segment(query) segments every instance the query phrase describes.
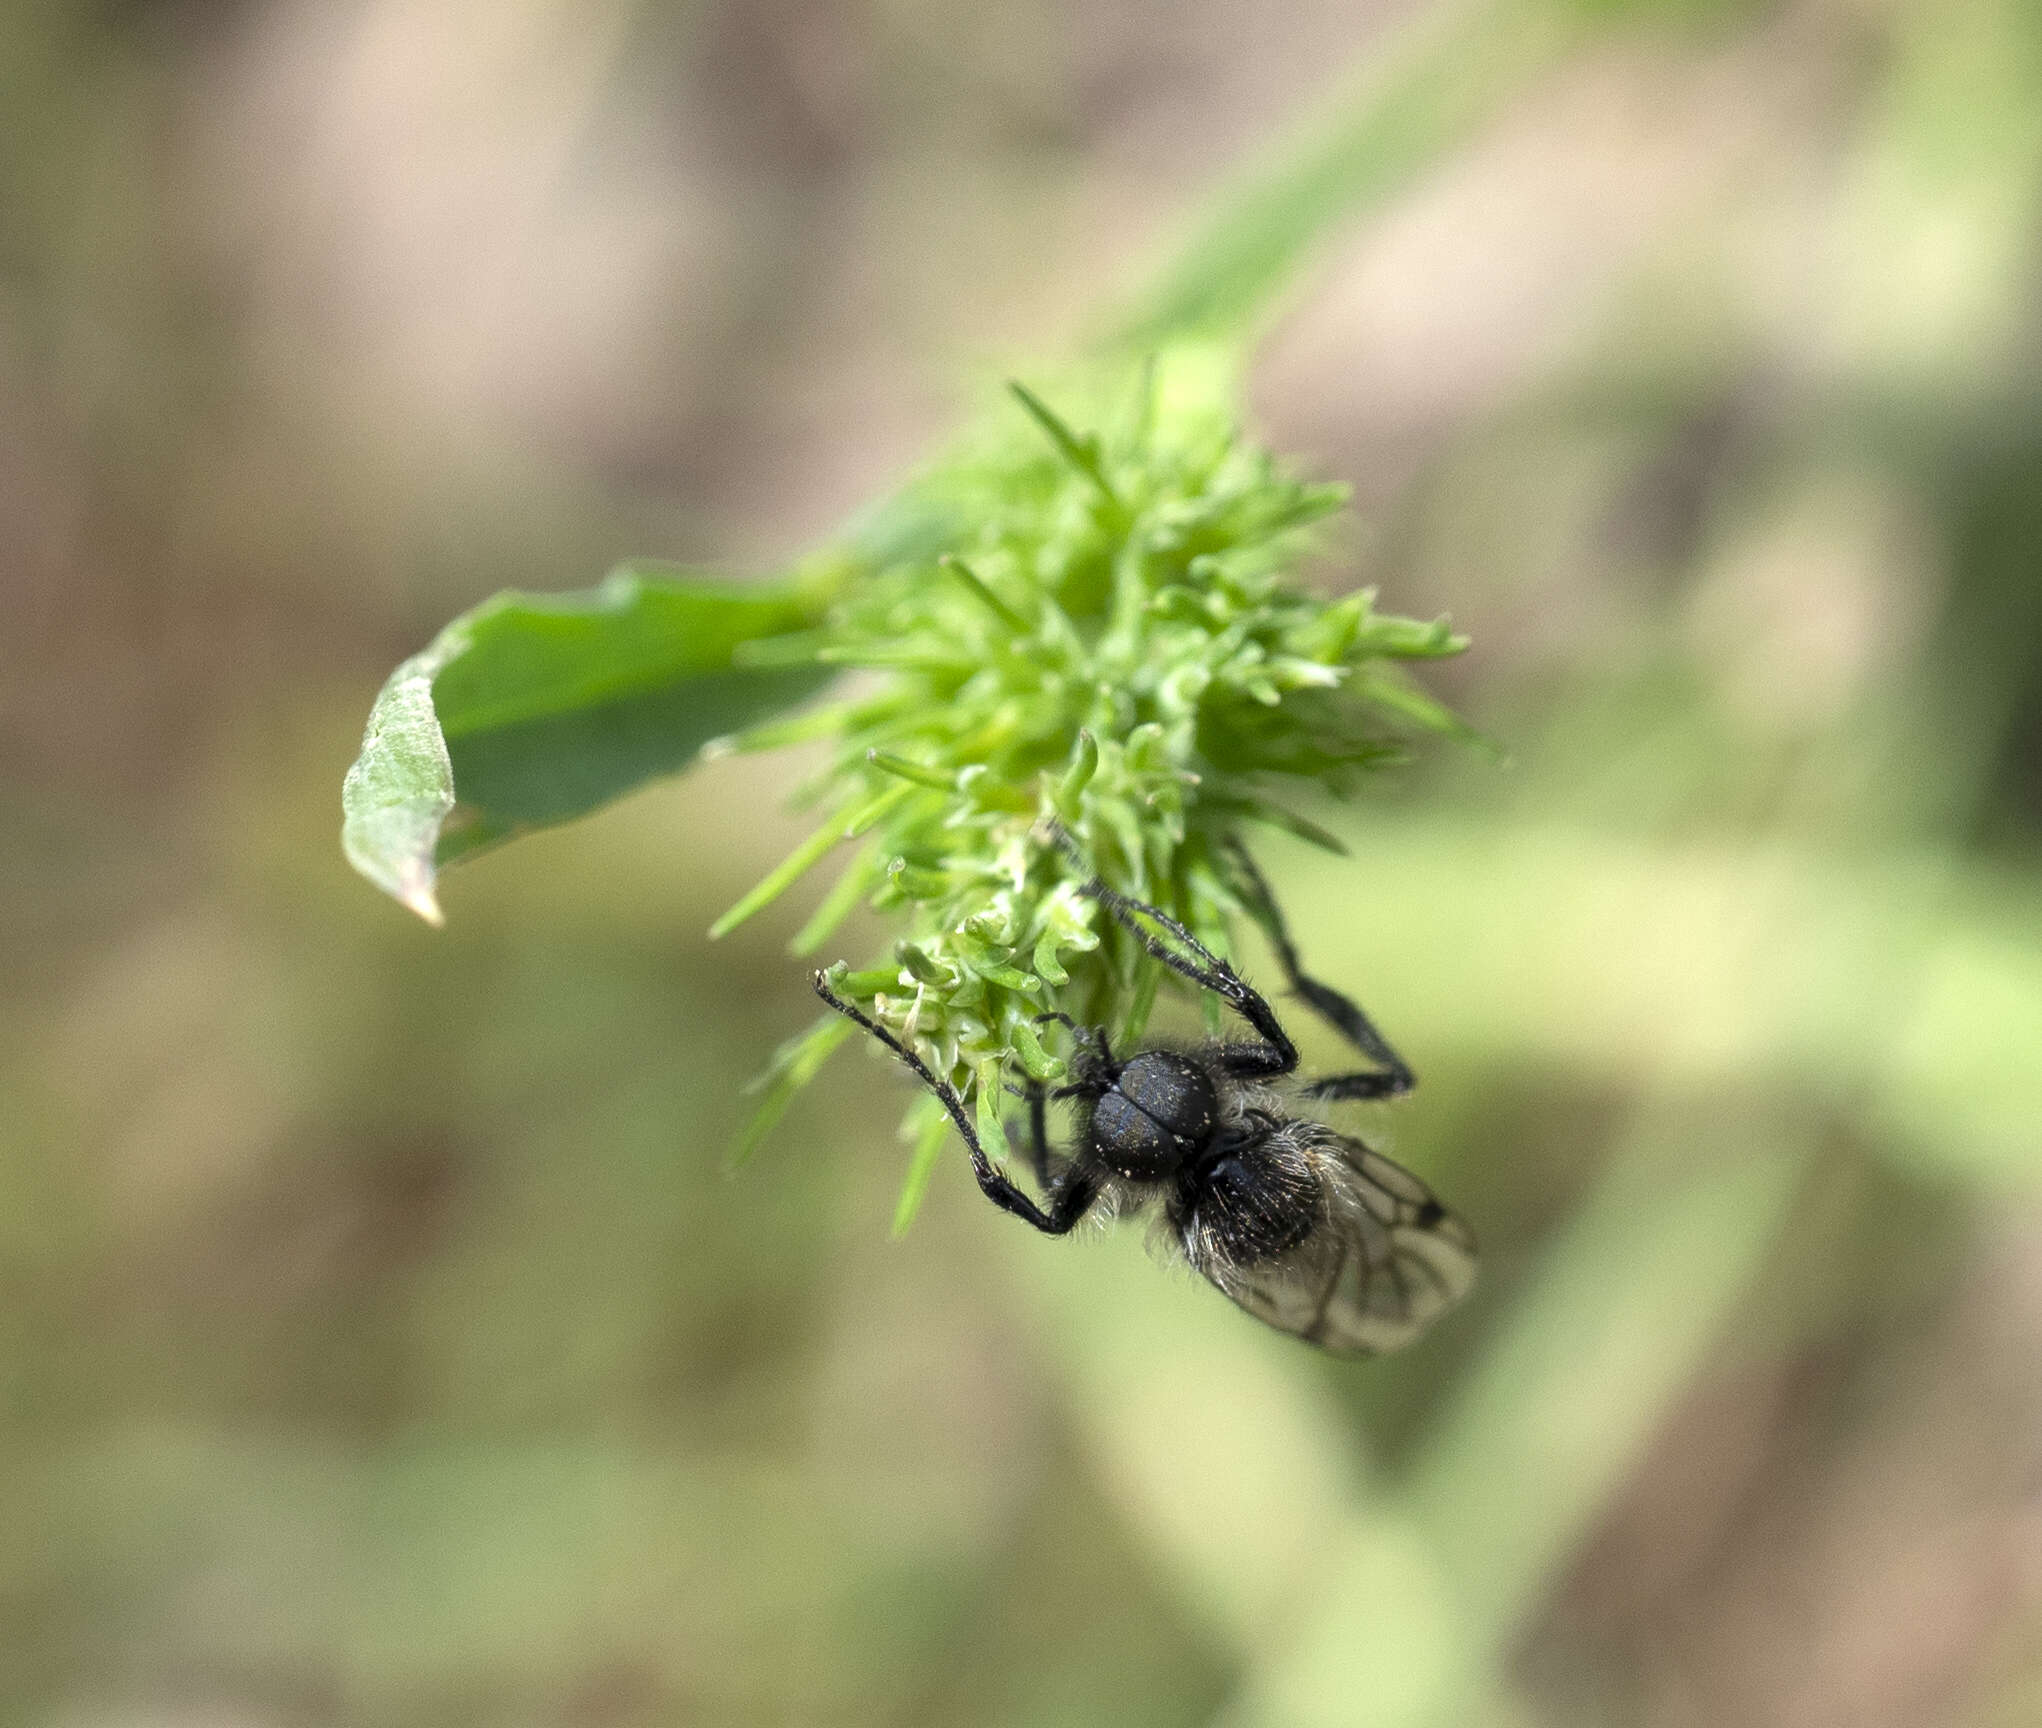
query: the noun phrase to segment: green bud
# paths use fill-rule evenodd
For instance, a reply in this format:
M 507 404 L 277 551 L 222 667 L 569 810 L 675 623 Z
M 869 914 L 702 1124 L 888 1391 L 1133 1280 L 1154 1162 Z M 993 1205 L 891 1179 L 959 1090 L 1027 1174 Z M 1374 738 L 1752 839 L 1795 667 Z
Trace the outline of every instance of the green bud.
M 954 969 L 940 964 L 921 946 L 911 941 L 903 940 L 896 943 L 894 952 L 901 969 L 918 982 L 928 987 L 947 990 L 960 982 Z
M 913 762 L 894 754 L 876 749 L 866 751 L 867 762 L 882 771 L 917 785 L 944 792 L 954 791 L 957 781 L 956 774 Z
M 947 897 L 953 884 L 946 873 L 917 866 L 897 857 L 887 867 L 888 880 L 902 895 L 915 900 L 936 900 Z
M 885 968 L 851 971 L 841 962 L 827 970 L 827 980 L 833 992 L 841 996 L 867 1000 L 885 991 L 899 987 L 898 970 Z
M 1080 796 L 1095 776 L 1099 765 L 1099 749 L 1097 739 L 1089 728 L 1081 728 L 1078 732 L 1069 763 L 1057 788 L 1054 801 L 1061 812 L 1074 818 L 1078 814 Z
M 1029 1076 L 1037 1081 L 1052 1082 L 1061 1079 L 1067 1071 L 1063 1061 L 1047 1052 L 1041 1044 L 1034 1028 L 1027 1019 L 1016 1019 L 1009 1030 L 1012 1046 Z

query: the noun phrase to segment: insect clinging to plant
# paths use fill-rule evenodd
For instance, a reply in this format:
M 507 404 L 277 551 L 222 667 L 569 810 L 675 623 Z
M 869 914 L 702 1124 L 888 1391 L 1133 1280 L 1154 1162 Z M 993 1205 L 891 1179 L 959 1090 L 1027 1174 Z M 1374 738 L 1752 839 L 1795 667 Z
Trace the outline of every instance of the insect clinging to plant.
M 1375 1355 L 1407 1344 L 1468 1292 L 1476 1272 L 1473 1234 L 1415 1176 L 1351 1136 L 1288 1110 L 1280 1083 L 1299 1069 L 1299 1053 L 1266 998 L 1164 911 L 1114 890 L 1095 876 L 1081 890 L 1120 922 L 1155 961 L 1222 999 L 1254 1036 L 1181 1048 L 1153 1046 L 1116 1058 L 1104 1032 L 1049 1012 L 1073 1037 L 1072 1082 L 1052 1090 L 1033 1078 L 1022 1090 L 1028 1118 L 1025 1152 L 1042 1194 L 1038 1202 L 1015 1184 L 989 1157 L 959 1094 L 906 1044 L 831 989 L 827 972 L 814 974 L 817 994 L 897 1055 L 939 1099 L 967 1145 L 979 1187 L 992 1202 L 1048 1235 L 1064 1235 L 1103 1202 L 1116 1211 L 1161 1201 L 1163 1235 L 1200 1274 L 1257 1319 L 1340 1355 Z M 1414 1074 L 1354 1001 L 1303 973 L 1276 906 L 1245 852 L 1235 851 L 1292 990 L 1375 1065 L 1305 1083 L 1295 1095 L 1320 1102 L 1390 1098 L 1411 1090 Z M 1047 1106 L 1065 1098 L 1075 1106 L 1073 1147 L 1060 1153 L 1048 1142 Z

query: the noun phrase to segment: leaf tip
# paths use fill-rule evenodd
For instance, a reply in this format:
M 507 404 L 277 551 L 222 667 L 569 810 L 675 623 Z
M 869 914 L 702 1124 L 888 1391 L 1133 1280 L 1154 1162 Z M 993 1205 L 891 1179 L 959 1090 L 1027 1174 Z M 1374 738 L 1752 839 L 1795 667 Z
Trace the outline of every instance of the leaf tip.
M 427 924 L 436 929 L 445 928 L 445 915 L 436 898 L 434 877 L 430 868 L 420 863 L 412 863 L 403 870 L 393 888 L 393 897 Z

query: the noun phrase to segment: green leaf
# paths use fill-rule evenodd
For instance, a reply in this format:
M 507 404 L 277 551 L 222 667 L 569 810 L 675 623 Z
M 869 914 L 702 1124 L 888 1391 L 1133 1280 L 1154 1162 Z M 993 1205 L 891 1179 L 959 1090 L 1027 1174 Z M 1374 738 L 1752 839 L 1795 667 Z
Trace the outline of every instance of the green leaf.
M 455 805 L 453 769 L 432 701 L 432 681 L 446 660 L 467 647 L 458 623 L 445 629 L 430 647 L 402 663 L 387 680 L 372 709 L 360 753 L 343 780 L 343 846 L 349 860 L 362 875 L 430 923 L 444 923 L 434 892 L 434 847 L 442 825 Z
M 857 838 L 917 789 L 911 785 L 899 784 L 873 798 L 845 819 L 835 817 L 811 834 L 788 857 L 710 926 L 710 939 L 719 939 L 776 899 L 843 840 Z
M 855 1029 L 851 1020 L 831 1012 L 782 1045 L 764 1073 L 754 1079 L 745 1090 L 764 1093 L 760 1105 L 739 1133 L 728 1154 L 725 1166 L 733 1172 L 747 1162 L 799 1093 Z
M 925 1109 L 915 1135 L 915 1143 L 908 1172 L 898 1199 L 891 1232 L 897 1239 L 907 1233 L 919 1211 L 952 1129 L 951 1119 L 939 1107 L 933 1110 Z
M 1007 388 L 1073 468 L 1090 479 L 1110 504 L 1119 507 L 1121 502 L 1105 471 L 1097 437 L 1090 435 L 1079 435 L 1035 394 L 1018 381 L 1010 381 Z
M 790 707 L 823 686 L 833 673 L 823 666 L 744 668 L 733 661 L 740 644 L 813 626 L 823 598 L 809 586 L 711 583 L 656 564 L 624 565 L 594 589 L 558 595 L 499 594 L 448 625 L 429 647 L 393 672 L 372 710 L 361 753 L 344 783 L 343 845 L 356 870 L 421 916 L 437 924 L 436 873 L 447 864 L 519 832 L 568 821 L 655 777 L 685 769 L 705 743 Z

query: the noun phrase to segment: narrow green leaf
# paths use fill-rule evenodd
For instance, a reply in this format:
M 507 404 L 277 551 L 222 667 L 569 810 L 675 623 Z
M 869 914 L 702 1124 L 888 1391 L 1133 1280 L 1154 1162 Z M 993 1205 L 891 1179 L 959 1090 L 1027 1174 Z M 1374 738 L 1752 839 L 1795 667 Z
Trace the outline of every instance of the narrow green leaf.
M 785 1113 L 797 1093 L 808 1084 L 832 1054 L 848 1039 L 856 1026 L 842 1014 L 830 1013 L 796 1038 L 783 1045 L 766 1071 L 746 1089 L 763 1091 L 761 1102 L 734 1142 L 726 1159 L 726 1170 L 734 1171 L 747 1161 Z
M 1388 666 L 1372 669 L 1361 686 L 1370 701 L 1424 730 L 1458 736 L 1469 741 L 1485 741 L 1477 730 L 1449 708 Z
M 998 1159 L 1009 1150 L 1000 1114 L 1002 1064 L 998 1058 L 987 1058 L 975 1067 L 976 1088 L 975 1113 L 978 1137 L 988 1156 Z
M 846 837 L 843 820 L 837 816 L 819 827 L 776 867 L 714 922 L 708 932 L 711 939 L 720 939 L 773 901 Z
M 711 939 L 720 939 L 773 901 L 820 860 L 841 840 L 858 838 L 918 788 L 905 784 L 890 787 L 853 812 L 848 819 L 838 816 L 815 831 L 773 871 L 714 922 L 709 931 Z
M 1010 381 L 1007 387 L 1073 468 L 1093 482 L 1110 504 L 1119 507 L 1121 502 L 1105 473 L 1095 438 L 1076 435 L 1067 423 L 1019 381 Z
M 807 629 L 784 634 L 775 634 L 744 642 L 737 647 L 733 656 L 734 664 L 744 668 L 758 670 L 777 669 L 816 664 L 830 639 L 827 632 L 819 629 Z
M 926 1112 L 918 1129 L 907 1175 L 898 1199 L 891 1233 L 897 1238 L 906 1235 L 918 1213 L 952 1128 L 949 1116 L 939 1108 Z
M 1239 807 L 1244 817 L 1277 828 L 1335 856 L 1346 857 L 1350 849 L 1340 837 L 1304 816 L 1265 800 L 1243 800 Z
M 976 669 L 976 660 L 940 647 L 926 648 L 907 643 L 868 642 L 846 642 L 821 648 L 815 655 L 816 662 L 826 666 L 926 673 L 933 676 L 965 677 Z
M 961 559 L 946 553 L 938 560 L 939 566 L 952 576 L 1016 634 L 1027 635 L 1030 628 L 1025 619 L 997 595 L 973 569 Z
M 879 852 L 869 850 L 853 858 L 790 944 L 790 951 L 797 955 L 810 955 L 828 939 L 874 886 L 882 873 Z
M 956 790 L 957 774 L 910 761 L 895 754 L 874 748 L 867 751 L 866 760 L 873 766 L 887 773 L 919 785 L 947 793 Z
M 1448 619 L 1443 617 L 1429 621 L 1371 614 L 1362 625 L 1351 650 L 1358 654 L 1374 654 L 1402 658 L 1430 658 L 1454 656 L 1464 652 L 1469 644 L 1468 638 L 1454 632 Z
M 910 785 L 896 785 L 877 795 L 853 813 L 845 824 L 846 837 L 855 838 L 867 832 L 912 795 L 917 789 Z
M 778 749 L 835 734 L 842 729 L 848 708 L 846 704 L 820 704 L 802 711 L 711 740 L 703 746 L 700 753 L 703 759 Z
M 1126 1049 L 1140 1043 L 1153 1009 L 1164 970 L 1161 965 L 1144 959 L 1138 963 L 1133 986 L 1127 997 L 1126 1005 L 1117 1040 L 1118 1048 Z

